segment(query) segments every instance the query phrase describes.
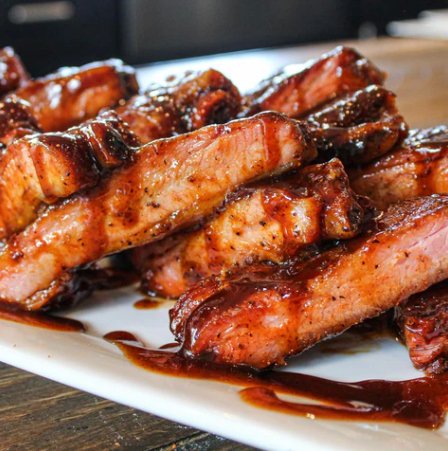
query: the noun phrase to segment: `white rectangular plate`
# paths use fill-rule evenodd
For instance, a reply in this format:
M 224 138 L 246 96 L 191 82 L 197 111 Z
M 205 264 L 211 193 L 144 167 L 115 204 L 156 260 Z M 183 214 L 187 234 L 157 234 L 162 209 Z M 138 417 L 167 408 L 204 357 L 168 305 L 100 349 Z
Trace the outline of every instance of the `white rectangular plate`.
M 136 310 L 132 302 L 142 297 L 133 288 L 107 292 L 99 292 L 66 315 L 81 320 L 87 327 L 87 333 L 56 332 L 0 320 L 0 360 L 51 379 L 126 405 L 264 449 L 340 450 L 448 450 L 448 425 L 434 432 L 400 424 L 313 420 L 259 409 L 242 402 L 238 395 L 239 387 L 217 382 L 170 377 L 145 371 L 128 362 L 116 347 L 100 338 L 106 333 L 115 330 L 124 330 L 134 333 L 148 345 L 157 347 L 173 340 L 168 328 L 168 311 L 170 304 L 154 310 Z M 344 381 L 378 378 L 397 380 L 422 376 L 411 367 L 405 348 L 392 340 L 383 339 L 378 341 L 370 351 L 351 355 L 321 353 L 317 348 L 296 359 L 288 366 L 288 370 Z M 213 67 L 222 71 L 244 90 L 283 65 L 302 61 L 324 49 L 315 49 L 262 51 L 173 62 L 141 69 L 139 74 L 143 87 L 151 81 L 160 81 L 168 74 Z
M 448 426 L 434 432 L 404 425 L 388 423 L 363 423 L 344 421 L 311 420 L 285 414 L 266 411 L 249 405 L 240 400 L 238 393 L 239 387 L 223 383 L 172 377 L 146 371 L 128 362 L 116 347 L 101 339 L 105 333 L 115 330 L 125 330 L 134 333 L 151 347 L 157 347 L 173 340 L 168 328 L 168 310 L 172 303 L 166 302 L 160 309 L 138 310 L 133 307 L 133 302 L 142 296 L 132 288 L 105 292 L 101 291 L 66 315 L 80 320 L 88 327 L 85 334 L 73 332 L 57 332 L 4 321 L 0 322 L 0 359 L 7 363 L 88 392 L 164 417 L 264 449 L 295 449 L 318 450 L 324 449 L 389 450 L 395 449 L 410 450 L 423 449 L 440 450 L 448 448 Z M 390 339 L 380 339 L 369 351 L 352 355 L 321 353 L 319 349 L 313 350 L 296 359 L 288 366 L 289 370 L 345 381 L 379 378 L 396 380 L 417 377 L 421 374 L 413 369 L 403 346 Z

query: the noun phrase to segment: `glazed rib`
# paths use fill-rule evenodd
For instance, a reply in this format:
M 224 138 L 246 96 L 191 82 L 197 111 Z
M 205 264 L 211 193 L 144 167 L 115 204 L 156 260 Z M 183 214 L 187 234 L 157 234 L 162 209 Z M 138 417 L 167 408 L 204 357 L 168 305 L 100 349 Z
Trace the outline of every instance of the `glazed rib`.
M 279 263 L 292 257 L 306 246 L 325 240 L 351 238 L 359 232 L 365 214 L 349 186 L 348 179 L 341 162 L 335 159 L 325 164 L 309 166 L 296 173 L 272 181 L 260 182 L 232 193 L 218 213 L 199 230 L 189 233 L 181 233 L 133 251 L 133 260 L 142 275 L 142 287 L 148 292 L 174 298 L 178 297 L 200 279 L 244 267 L 254 262 L 265 261 Z
M 230 81 L 217 71 L 210 70 L 181 79 L 178 83 L 172 81 L 166 89 L 154 89 L 151 93 L 134 97 L 114 111 L 104 113 L 96 118 L 64 133 L 51 132 L 23 139 L 10 146 L 0 158 L 0 169 L 4 175 L 0 183 L 0 239 L 20 230 L 34 220 L 41 204 L 50 204 L 63 197 L 67 197 L 80 190 L 95 186 L 108 170 L 119 166 L 131 155 L 127 146 L 137 146 L 159 138 L 183 132 L 195 126 L 234 118 L 240 106 L 240 95 Z M 37 127 L 24 101 L 8 99 L 0 111 L 0 143 L 2 133 L 6 144 L 21 135 L 29 134 L 31 126 Z M 118 155 L 118 161 L 101 163 L 97 161 L 103 152 L 106 159 Z
M 78 124 L 97 115 L 104 108 L 109 108 L 117 104 L 121 99 L 125 99 L 137 93 L 138 86 L 133 69 L 125 65 L 119 60 L 109 60 L 104 62 L 94 63 L 77 68 L 65 68 L 49 76 L 29 81 L 14 92 L 14 96 L 30 103 L 33 114 L 41 128 L 45 131 L 61 131 Z
M 4 101 L 0 102 L 0 149 L 6 147 L 15 140 L 29 134 L 38 133 L 40 130 L 35 119 L 32 114 L 30 105 L 26 102 L 18 99 L 11 98 Z
M 396 146 L 402 143 L 407 134 L 407 127 L 401 116 L 397 116 L 376 122 L 368 123 L 346 128 L 331 127 L 327 128 L 316 128 L 311 131 L 314 140 L 318 149 L 320 160 L 327 160 L 334 157 L 338 157 L 347 165 L 357 165 L 370 162 L 376 158 L 387 153 Z
M 381 86 L 375 85 L 371 85 L 366 87 L 344 95 L 327 104 L 305 117 L 310 124 L 320 127 L 338 127 L 342 128 L 360 125 L 365 123 L 376 122 L 383 118 L 398 115 L 398 110 L 396 104 L 396 95 L 390 91 Z
M 364 236 L 342 244 L 304 263 L 291 264 L 281 269 L 263 268 L 227 280 L 209 279 L 183 295 L 171 313 L 173 331 L 183 346 L 184 353 L 194 357 L 205 356 L 216 361 L 234 364 L 245 364 L 260 368 L 275 364 L 283 364 L 286 357 L 303 351 L 316 343 L 368 318 L 373 317 L 397 305 L 406 298 L 448 277 L 448 196 L 432 196 L 397 204 L 384 213 L 375 230 Z
M 429 373 L 442 373 L 448 370 L 448 283 L 445 281 L 421 293 L 415 295 L 396 309 L 396 320 L 401 332 L 402 337 L 409 351 L 410 357 L 416 368 L 423 369 Z
M 36 218 L 39 207 L 43 204 L 50 204 L 61 198 L 65 198 L 78 191 L 96 186 L 106 173 L 128 161 L 132 155 L 131 146 L 138 146 L 138 140 L 115 114 L 110 112 L 64 133 L 53 133 L 37 134 L 14 141 L 4 152 L 0 160 L 0 230 L 0 238 L 4 238 L 22 229 Z
M 11 47 L 5 47 L 0 49 L 0 98 L 7 93 L 17 89 L 25 83 L 30 78 L 21 60 Z
M 249 262 L 262 260 L 281 261 L 289 256 L 284 247 L 293 248 L 297 239 L 283 241 L 283 235 L 277 233 L 278 223 L 272 227 L 260 227 L 259 222 L 268 222 L 262 204 L 263 190 L 230 206 L 217 218 L 203 229 L 187 236 L 183 234 L 169 238 L 163 242 L 133 251 L 133 259 L 143 276 L 142 283 L 145 290 L 170 297 L 177 297 L 189 286 L 204 277 L 231 269 L 233 265 L 241 266 Z M 306 118 L 312 126 L 312 134 L 323 161 L 335 154 L 342 156 L 345 162 L 357 162 L 367 160 L 388 150 L 404 138 L 408 128 L 397 111 L 394 94 L 380 86 L 373 85 L 350 94 L 327 105 Z M 301 201 L 304 209 L 311 217 L 316 218 L 323 214 L 319 209 L 320 202 L 313 198 Z M 318 232 L 314 235 L 310 230 L 317 230 L 310 220 L 306 233 L 310 236 L 327 239 Z M 240 237 L 234 236 L 230 240 L 231 230 L 246 230 Z M 333 234 L 333 238 L 347 238 L 350 234 L 344 235 L 340 232 Z M 344 215 L 337 217 L 334 214 L 333 219 L 337 226 Z M 270 192 L 266 184 L 263 189 Z M 297 220 L 292 220 L 291 224 L 297 224 Z M 330 186 L 323 181 L 322 186 Z
M 27 298 L 46 288 L 66 271 L 91 262 L 105 255 L 151 242 L 179 228 L 196 222 L 216 208 L 230 191 L 256 178 L 298 167 L 314 158 L 316 153 L 305 126 L 276 113 L 264 113 L 254 117 L 221 125 L 213 125 L 178 137 L 155 141 L 139 149 L 131 163 L 113 174 L 96 188 L 84 194 L 78 194 L 50 208 L 24 231 L 12 237 L 0 255 L 0 298 L 5 301 L 18 303 L 25 307 L 36 308 L 40 306 L 27 304 Z
M 241 108 L 241 97 L 238 90 L 229 79 L 216 70 L 210 69 L 203 72 L 189 74 L 179 79 L 173 78 L 163 86 L 152 86 L 145 94 L 137 95 L 116 109 L 117 114 L 125 121 L 140 140 L 144 144 L 156 139 L 163 138 L 182 133 L 193 131 L 206 125 L 224 123 L 234 119 Z
M 316 60 L 301 66 L 291 74 L 291 68 L 286 67 L 282 72 L 264 81 L 250 94 L 246 96 L 246 104 L 245 115 L 250 115 L 260 111 L 271 110 L 281 112 L 293 118 L 301 118 L 308 114 L 318 107 L 348 92 L 354 91 L 372 84 L 382 84 L 386 76 L 368 60 L 353 49 L 345 47 L 338 47 Z
M 390 204 L 397 201 L 414 198 L 423 195 L 448 193 L 448 128 L 441 126 L 433 129 L 421 130 L 414 130 L 402 146 L 372 163 L 350 171 L 349 175 L 353 189 L 360 194 L 370 197 L 380 209 L 384 209 Z
M 340 158 L 346 165 L 363 164 L 383 155 L 396 146 L 402 143 L 408 133 L 408 128 L 404 119 L 399 113 L 396 106 L 396 96 L 391 92 L 379 86 L 373 85 L 350 94 L 327 105 L 306 118 L 312 126 L 312 131 L 321 161 L 334 157 Z

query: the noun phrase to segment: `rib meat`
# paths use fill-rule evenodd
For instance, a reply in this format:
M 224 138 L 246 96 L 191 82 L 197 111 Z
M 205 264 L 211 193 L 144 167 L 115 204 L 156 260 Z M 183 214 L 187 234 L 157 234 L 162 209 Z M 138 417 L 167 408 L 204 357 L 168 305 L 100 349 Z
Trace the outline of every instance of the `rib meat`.
M 341 162 L 335 159 L 325 164 L 309 166 L 298 172 L 272 181 L 262 182 L 241 189 L 231 195 L 217 214 L 199 230 L 189 233 L 183 232 L 133 251 L 133 260 L 142 275 L 142 285 L 147 292 L 154 292 L 167 297 L 178 297 L 188 288 L 202 278 L 221 273 L 259 261 L 282 262 L 292 257 L 305 246 L 325 240 L 351 238 L 359 232 L 365 213 L 348 185 L 348 179 Z
M 183 295 L 171 313 L 173 331 L 183 346 L 184 353 L 191 356 L 205 356 L 216 361 L 237 364 L 245 364 L 260 368 L 275 364 L 283 364 L 286 357 L 305 350 L 316 343 L 368 318 L 373 317 L 397 305 L 406 298 L 448 277 L 448 196 L 432 196 L 396 204 L 388 209 L 372 231 L 365 236 L 346 242 L 303 263 L 289 264 L 281 269 L 263 268 L 225 280 L 209 279 Z
M 262 200 L 266 193 L 272 191 L 266 184 L 256 193 L 245 191 L 240 201 L 227 206 L 226 210 L 203 229 L 187 235 L 183 233 L 156 244 L 133 251 L 133 260 L 143 277 L 142 283 L 145 290 L 176 298 L 189 286 L 203 277 L 229 270 L 233 265 L 241 266 L 254 261 L 263 260 L 280 261 L 290 256 L 285 248 L 292 252 L 295 243 L 311 241 L 326 237 L 317 232 L 313 221 L 302 224 L 304 236 L 284 241 L 285 236 L 278 232 L 280 225 L 276 220 L 267 221 Z M 388 150 L 404 138 L 407 128 L 402 117 L 397 112 L 394 94 L 379 86 L 373 85 L 334 101 L 307 118 L 312 127 L 312 135 L 321 154 L 319 159 L 324 160 L 336 153 L 347 162 L 367 160 Z M 300 199 L 304 211 L 317 220 L 323 214 L 315 197 Z M 334 215 L 334 223 L 340 226 L 343 215 L 338 218 Z M 290 221 L 291 225 L 296 225 L 302 218 Z M 332 238 L 344 238 L 340 231 Z M 296 188 L 301 185 L 297 179 L 293 183 Z M 321 182 L 323 186 L 329 187 L 329 183 Z M 268 224 L 260 227 L 260 222 Z
M 18 138 L 31 134 L 39 132 L 40 130 L 36 121 L 32 114 L 30 105 L 26 102 L 18 99 L 11 98 L 4 101 L 0 102 L 0 149 L 6 147 Z
M 70 129 L 64 133 L 57 132 L 33 135 L 14 141 L 4 152 L 0 159 L 0 229 L 0 238 L 4 238 L 22 229 L 36 218 L 39 207 L 43 204 L 50 204 L 61 198 L 65 198 L 78 191 L 97 185 L 107 172 L 121 165 L 132 157 L 131 147 L 139 144 L 137 139 L 114 113 L 107 113 L 78 127 Z
M 5 47 L 0 49 L 0 97 L 22 86 L 29 78 L 29 76 L 19 57 L 11 47 Z
M 17 97 L 30 103 L 33 113 L 40 127 L 45 131 L 59 131 L 78 124 L 97 115 L 102 108 L 115 106 L 121 99 L 125 99 L 137 93 L 138 86 L 133 69 L 125 65 L 119 60 L 109 60 L 104 62 L 88 64 L 79 68 L 64 68 L 54 74 L 27 82 L 12 94 Z
M 300 118 L 322 105 L 348 92 L 354 91 L 372 84 L 382 84 L 386 76 L 368 60 L 353 49 L 345 47 L 339 47 L 317 59 L 301 66 L 298 71 L 293 67 L 293 74 L 288 66 L 282 72 L 263 82 L 256 88 L 254 92 L 246 96 L 246 108 L 244 114 L 249 115 L 266 110 L 271 110 L 281 112 L 291 117 Z
M 61 198 L 70 196 L 77 191 L 95 186 L 107 171 L 120 165 L 132 155 L 127 146 L 136 146 L 160 138 L 183 132 L 192 127 L 227 119 L 233 119 L 240 107 L 240 97 L 237 89 L 220 72 L 209 70 L 181 80 L 178 84 L 172 81 L 161 95 L 162 87 L 149 94 L 134 97 L 114 111 L 109 111 L 94 119 L 64 133 L 52 132 L 26 138 L 14 143 L 1 155 L 0 168 L 3 177 L 0 181 L 0 239 L 20 230 L 34 220 L 41 203 L 50 204 Z M 8 99 L 0 111 L 0 143 L 2 134 L 7 145 L 13 138 L 30 133 L 30 126 L 38 127 L 23 101 Z M 98 158 L 107 159 L 103 163 Z
M 384 155 L 396 146 L 402 143 L 407 134 L 407 127 L 402 117 L 398 115 L 375 122 L 361 124 L 356 126 L 345 128 L 332 127 L 324 128 L 316 128 L 312 129 L 312 135 L 318 149 L 320 160 L 328 160 L 329 158 L 338 157 L 347 165 L 356 165 L 369 162 L 380 156 Z
M 380 209 L 384 209 L 390 204 L 400 200 L 409 199 L 424 195 L 443 193 L 448 193 L 448 127 L 441 126 L 432 129 L 412 131 L 409 137 L 401 147 L 369 164 L 353 170 L 349 173 L 353 189 L 360 194 L 370 197 Z
M 144 94 L 133 97 L 123 105 L 117 108 L 116 112 L 130 127 L 143 144 L 153 140 L 192 131 L 206 125 L 224 123 L 235 118 L 241 108 L 241 97 L 238 90 L 229 79 L 216 70 L 210 69 L 199 73 L 191 73 L 179 79 L 173 77 L 163 86 L 153 86 Z
M 309 123 L 319 127 L 338 127 L 342 128 L 360 125 L 365 123 L 376 122 L 386 117 L 394 116 L 398 114 L 398 110 L 396 104 L 396 95 L 390 91 L 381 86 L 375 85 L 371 85 L 364 88 L 347 94 L 336 99 L 310 114 L 305 117 Z
M 316 153 L 305 126 L 276 113 L 263 113 L 252 118 L 231 122 L 224 125 L 212 125 L 191 133 L 172 138 L 155 141 L 141 148 L 134 155 L 133 161 L 89 192 L 76 195 L 47 209 L 39 218 L 21 233 L 12 236 L 0 254 L 0 298 L 5 301 L 18 303 L 27 308 L 39 308 L 36 304 L 27 304 L 27 299 L 38 291 L 45 289 L 65 272 L 109 254 L 156 240 L 170 232 L 198 221 L 219 205 L 230 191 L 256 178 L 298 167 L 314 158 Z
M 411 360 L 418 369 L 424 369 L 429 373 L 440 373 L 448 371 L 448 283 L 445 281 L 411 297 L 408 301 L 396 308 L 396 319 L 404 341 L 409 350 Z
M 407 124 L 399 113 L 396 106 L 396 96 L 391 92 L 379 86 L 373 85 L 350 94 L 327 105 L 306 118 L 312 126 L 312 133 L 319 151 L 320 159 L 324 161 L 335 156 L 339 158 L 347 165 L 360 164 L 368 162 L 386 153 L 396 146 L 402 143 L 408 133 Z

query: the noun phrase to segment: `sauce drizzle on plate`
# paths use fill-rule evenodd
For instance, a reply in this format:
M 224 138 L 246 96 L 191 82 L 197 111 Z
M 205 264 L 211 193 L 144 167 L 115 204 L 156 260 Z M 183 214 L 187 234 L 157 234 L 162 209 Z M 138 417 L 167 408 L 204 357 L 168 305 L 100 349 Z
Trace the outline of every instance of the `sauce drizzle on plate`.
M 310 418 L 367 421 L 385 421 L 400 422 L 424 428 L 433 429 L 440 427 L 443 423 L 448 405 L 448 374 L 435 377 L 424 377 L 403 381 L 369 380 L 351 383 L 334 381 L 308 375 L 283 371 L 271 371 L 259 372 L 248 368 L 223 365 L 204 360 L 188 359 L 177 353 L 145 348 L 136 337 L 128 332 L 111 332 L 104 337 L 118 346 L 128 360 L 138 366 L 148 370 L 173 376 L 220 381 L 245 386 L 240 392 L 241 399 L 255 406 Z M 319 401 L 321 404 L 311 404 L 281 400 L 277 393 L 296 395 Z
M 50 315 L 51 314 L 34 311 L 26 311 L 4 302 L 0 302 L 0 319 L 11 321 L 18 323 L 44 328 L 57 331 L 76 332 L 85 332 L 85 326 L 80 321 L 68 318 Z

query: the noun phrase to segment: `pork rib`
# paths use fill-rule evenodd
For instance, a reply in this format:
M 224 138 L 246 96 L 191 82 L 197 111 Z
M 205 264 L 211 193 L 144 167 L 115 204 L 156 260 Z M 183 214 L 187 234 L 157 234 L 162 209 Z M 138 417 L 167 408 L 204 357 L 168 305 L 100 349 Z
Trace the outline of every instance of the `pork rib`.
M 246 96 L 246 108 L 244 114 L 249 115 L 262 111 L 269 110 L 281 112 L 293 118 L 300 118 L 309 113 L 316 108 L 348 92 L 354 91 L 372 84 L 382 84 L 386 76 L 368 60 L 353 49 L 345 47 L 338 47 L 316 60 L 312 61 L 304 65 L 299 66 L 299 70 L 292 73 L 287 67 L 280 73 L 264 81 L 250 94 Z
M 414 365 L 419 369 L 424 369 L 429 373 L 442 373 L 448 370 L 448 283 L 445 281 L 421 293 L 415 295 L 396 309 L 396 320 L 401 332 L 401 336 L 409 350 L 410 357 Z
M 172 81 L 162 97 L 161 87 L 147 95 L 141 95 L 133 98 L 115 110 L 104 113 L 96 118 L 62 133 L 52 132 L 28 137 L 14 143 L 0 157 L 0 169 L 3 176 L 0 182 L 0 239 L 20 230 L 34 220 L 40 205 L 53 203 L 58 199 L 67 197 L 80 190 L 95 186 L 107 171 L 121 165 L 132 154 L 128 147 L 146 143 L 152 140 L 180 133 L 193 126 L 193 119 L 187 121 L 188 115 L 195 116 L 194 124 L 207 123 L 225 119 L 232 120 L 239 109 L 240 103 L 239 93 L 229 80 L 217 71 L 210 70 L 184 78 L 177 85 Z M 30 126 L 38 127 L 23 101 L 9 99 L 0 106 L 0 141 L 12 142 L 13 138 L 30 133 Z
M 193 356 L 205 356 L 216 361 L 237 364 L 245 364 L 260 368 L 275 364 L 283 364 L 286 357 L 305 350 L 316 343 L 368 318 L 373 317 L 397 305 L 406 298 L 448 277 L 448 196 L 433 196 L 393 205 L 377 224 L 376 229 L 365 236 L 340 245 L 307 262 L 289 265 L 281 269 L 265 268 L 228 280 L 209 279 L 183 295 L 171 313 L 173 332 L 182 344 L 185 354 Z
M 321 160 L 327 160 L 334 157 L 338 157 L 347 165 L 357 165 L 369 162 L 387 153 L 396 146 L 400 144 L 407 135 L 407 126 L 402 117 L 398 115 L 375 122 L 361 124 L 356 126 L 345 128 L 332 127 L 312 129 L 312 134 L 317 146 Z
M 14 96 L 30 103 L 33 113 L 40 127 L 45 131 L 61 131 L 78 124 L 97 115 L 101 109 L 114 106 L 122 99 L 126 99 L 138 92 L 138 86 L 133 69 L 125 65 L 119 60 L 109 60 L 104 62 L 88 64 L 79 68 L 65 68 L 49 76 L 29 81 L 13 93 Z
M 258 261 L 282 262 L 290 258 L 305 246 L 325 240 L 351 238 L 359 232 L 363 219 L 364 212 L 348 185 L 348 179 L 341 162 L 335 159 L 325 164 L 309 166 L 296 173 L 273 181 L 261 182 L 232 193 L 218 213 L 199 230 L 189 233 L 181 233 L 133 251 L 133 262 L 142 275 L 142 285 L 146 292 L 155 292 L 163 296 L 176 298 L 202 278 L 240 268 Z
M 5 47 L 0 49 L 0 97 L 22 86 L 29 78 L 29 76 L 19 57 L 11 47 Z
M 317 126 L 338 127 L 345 128 L 378 121 L 386 116 L 393 116 L 398 114 L 398 110 L 396 104 L 396 95 L 383 87 L 378 85 L 371 85 L 350 93 L 336 99 L 310 114 L 306 116 L 306 120 L 311 124 Z
M 241 108 L 241 97 L 238 90 L 229 79 L 216 70 L 210 69 L 199 73 L 191 73 L 179 79 L 173 77 L 163 86 L 152 86 L 145 94 L 137 95 L 116 109 L 117 114 L 126 122 L 143 144 L 147 143 L 153 140 L 192 131 L 206 125 L 224 123 L 235 118 Z
M 424 195 L 448 193 L 448 128 L 441 126 L 432 129 L 412 131 L 409 137 L 401 147 L 367 165 L 350 171 L 349 173 L 353 189 L 360 194 L 370 197 L 380 209 L 384 209 L 391 203 Z
M 396 106 L 396 95 L 380 86 L 373 85 L 350 94 L 327 105 L 306 118 L 313 128 L 313 136 L 316 142 L 321 160 L 327 160 L 335 156 L 339 158 L 347 165 L 366 163 L 386 153 L 396 146 L 402 143 L 408 134 L 408 128 L 404 119 L 399 113 Z
M 133 161 L 87 193 L 81 193 L 48 208 L 45 213 L 21 233 L 12 236 L 0 254 L 0 299 L 34 309 L 39 306 L 27 304 L 26 300 L 38 291 L 46 288 L 68 270 L 93 261 L 105 255 L 153 241 L 179 228 L 193 223 L 208 214 L 221 203 L 228 192 L 256 178 L 300 166 L 316 156 L 315 148 L 309 138 L 306 126 L 275 113 L 263 113 L 248 119 L 234 121 L 224 125 L 212 125 L 191 133 L 172 138 L 155 141 L 141 148 L 134 155 Z
M 37 122 L 33 116 L 31 111 L 31 107 L 27 102 L 14 98 L 10 98 L 0 103 L 0 149 L 8 146 L 15 140 L 26 135 L 40 132 Z
M 107 172 L 121 165 L 131 158 L 132 152 L 131 146 L 138 146 L 138 141 L 115 114 L 108 113 L 78 127 L 73 128 L 64 133 L 50 133 L 33 135 L 15 141 L 9 146 L 0 159 L 0 228 L 0 238 L 4 238 L 22 229 L 36 218 L 39 207 L 43 204 L 50 204 L 61 198 L 65 198 L 78 191 L 95 186 Z

